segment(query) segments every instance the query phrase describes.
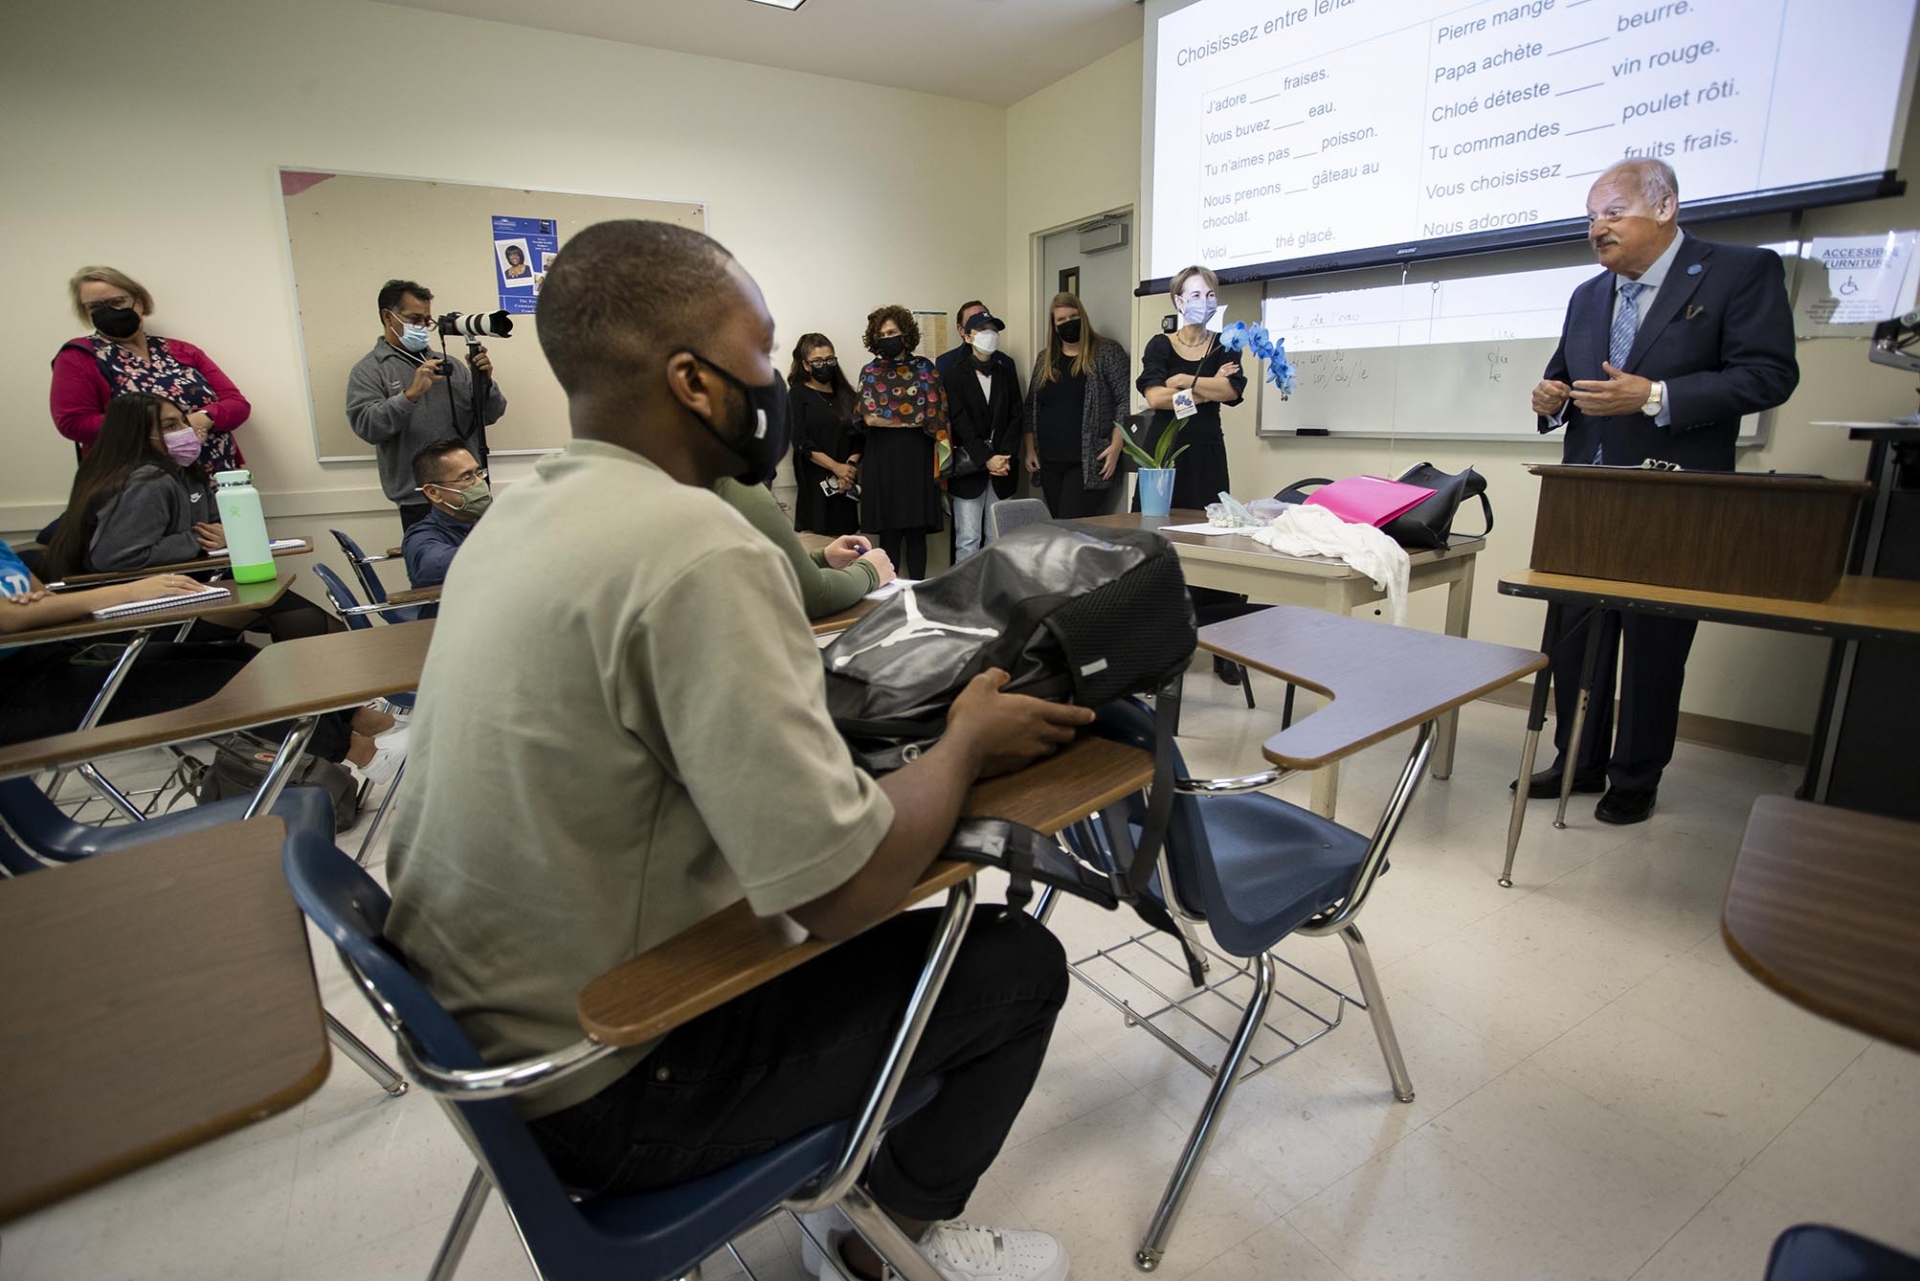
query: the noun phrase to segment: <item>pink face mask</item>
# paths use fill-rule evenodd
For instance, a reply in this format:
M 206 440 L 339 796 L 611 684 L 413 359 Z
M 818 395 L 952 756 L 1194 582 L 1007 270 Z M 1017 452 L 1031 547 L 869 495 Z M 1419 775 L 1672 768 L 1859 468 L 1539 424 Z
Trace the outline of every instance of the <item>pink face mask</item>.
M 163 442 L 169 455 L 174 461 L 182 466 L 190 465 L 198 459 L 201 451 L 201 442 L 197 433 L 191 427 L 163 434 Z

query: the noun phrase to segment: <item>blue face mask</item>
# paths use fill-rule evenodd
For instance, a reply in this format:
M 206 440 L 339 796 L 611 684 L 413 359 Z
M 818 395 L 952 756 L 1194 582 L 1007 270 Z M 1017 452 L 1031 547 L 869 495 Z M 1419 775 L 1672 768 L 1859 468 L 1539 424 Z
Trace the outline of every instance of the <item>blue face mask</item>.
M 1184 304 L 1182 310 L 1183 317 L 1188 324 L 1205 325 L 1211 318 L 1217 306 L 1215 302 L 1204 299 L 1189 299 Z
M 421 352 L 426 350 L 431 342 L 432 327 L 409 324 L 396 314 L 394 318 L 401 323 L 400 345 L 406 350 L 412 352 Z

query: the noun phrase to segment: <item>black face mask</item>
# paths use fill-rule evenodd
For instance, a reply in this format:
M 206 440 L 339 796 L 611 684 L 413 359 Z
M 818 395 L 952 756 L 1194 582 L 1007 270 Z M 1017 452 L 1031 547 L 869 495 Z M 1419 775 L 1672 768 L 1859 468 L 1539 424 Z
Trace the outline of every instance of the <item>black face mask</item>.
M 787 383 L 777 375 L 770 384 L 755 386 L 747 384 L 725 369 L 696 352 L 695 358 L 743 393 L 743 412 L 738 416 L 742 420 L 732 432 L 723 432 L 710 421 L 702 419 L 702 423 L 717 440 L 748 463 L 748 468 L 735 477 L 743 484 L 763 484 L 773 480 L 780 460 L 789 452 L 790 432 Z
M 1056 331 L 1061 341 L 1068 344 L 1080 342 L 1082 334 L 1082 323 L 1080 319 L 1076 318 L 1071 320 L 1060 322 L 1056 325 Z
M 809 365 L 810 374 L 814 380 L 824 384 L 830 385 L 838 368 L 837 361 L 827 361 Z
M 142 318 L 135 309 L 118 307 L 100 307 L 90 312 L 96 328 L 102 335 L 112 339 L 127 339 L 139 330 Z
M 874 347 L 875 355 L 883 359 L 892 360 L 898 360 L 905 352 L 905 342 L 903 336 L 895 335 L 879 338 Z

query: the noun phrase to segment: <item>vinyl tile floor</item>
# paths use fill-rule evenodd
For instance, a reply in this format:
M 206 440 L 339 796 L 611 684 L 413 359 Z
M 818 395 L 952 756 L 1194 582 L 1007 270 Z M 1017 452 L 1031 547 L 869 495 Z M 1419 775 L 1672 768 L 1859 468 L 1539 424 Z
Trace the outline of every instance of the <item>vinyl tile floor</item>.
M 1650 822 L 1622 829 L 1595 822 L 1592 797 L 1576 798 L 1568 830 L 1553 831 L 1549 802 L 1531 804 L 1513 889 L 1496 886 L 1522 712 L 1482 703 L 1463 710 L 1453 778 L 1422 783 L 1385 876 L 1362 917 L 1417 1095 L 1396 1103 L 1367 1019 L 1354 1010 L 1328 1035 L 1238 1089 L 1160 1269 L 1160 1276 L 1238 1281 L 1438 1281 L 1489 1278 L 1758 1281 L 1771 1240 L 1792 1223 L 1823 1220 L 1920 1252 L 1920 1057 L 1825 1022 L 1766 990 L 1733 963 L 1718 936 L 1718 908 L 1749 805 L 1759 794 L 1792 792 L 1796 768 L 1682 744 Z M 0 1280 L 365 1281 L 424 1277 L 472 1165 L 432 1098 L 418 1091 L 392 1101 L 338 1054 L 326 1085 L 293 1110 L 0 1230 Z M 1205 1078 L 1077 984 L 1035 1093 L 968 1211 L 975 1221 L 1048 1228 L 1064 1238 L 1081 1281 L 1134 1277 L 1132 1254 L 1202 1098 Z M 1278 728 L 1279 684 L 1257 676 L 1255 711 L 1201 667 L 1191 676 L 1182 745 L 1193 773 L 1228 774 L 1259 768 L 1258 744 Z M 1352 826 L 1371 826 L 1409 745 L 1405 738 L 1363 752 L 1342 771 L 1339 816 Z M 458 1275 L 464 1281 L 516 1281 L 533 1275 L 497 1202 L 487 1208 Z M 797 1229 L 782 1218 L 736 1243 L 757 1276 L 802 1281 Z M 1052 921 L 1075 957 L 1126 937 L 1131 919 L 1067 900 Z M 326 1005 L 384 1052 L 390 1044 L 317 936 L 314 955 Z M 1288 960 L 1351 987 L 1338 941 L 1299 939 L 1281 949 Z M 708 1262 L 709 1281 L 741 1271 L 725 1254 Z M 1307 778 L 1277 789 L 1305 804 Z

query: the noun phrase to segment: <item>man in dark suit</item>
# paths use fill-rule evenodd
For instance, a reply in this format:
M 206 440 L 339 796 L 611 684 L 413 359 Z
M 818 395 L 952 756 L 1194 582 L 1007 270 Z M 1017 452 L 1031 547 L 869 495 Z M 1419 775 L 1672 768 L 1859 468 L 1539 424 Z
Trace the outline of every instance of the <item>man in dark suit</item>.
M 954 561 L 956 565 L 984 546 L 986 513 L 996 501 L 1013 496 L 1017 482 L 1014 460 L 1023 429 L 1024 407 L 1015 364 L 997 345 L 1004 323 L 982 307 L 967 315 L 963 335 L 969 344 L 964 358 L 947 367 L 942 376 L 947 399 L 954 468 L 947 485 L 953 511 Z
M 1678 184 L 1671 167 L 1657 160 L 1630 160 L 1607 169 L 1591 187 L 1587 202 L 1590 242 L 1605 272 L 1581 285 L 1571 298 L 1560 344 L 1531 397 L 1542 433 L 1565 427 L 1563 462 L 1636 467 L 1652 458 L 1694 470 L 1733 470 L 1740 417 L 1784 404 L 1798 382 L 1792 321 L 1781 261 L 1771 250 L 1716 244 L 1683 235 L 1677 226 Z M 1594 811 L 1603 822 L 1635 823 L 1651 814 L 1661 773 L 1673 754 L 1685 664 L 1696 624 L 1632 612 L 1603 620 L 1602 658 L 1575 768 L 1575 791 L 1606 792 Z M 1568 751 L 1585 639 L 1585 610 L 1569 610 L 1563 642 L 1552 656 L 1556 703 L 1557 763 L 1528 781 L 1530 796 L 1558 796 Z M 1612 723 L 1615 658 L 1623 638 L 1618 736 Z
M 943 378 L 955 368 L 963 363 L 971 353 L 971 346 L 967 335 L 968 323 L 974 315 L 987 312 L 989 308 L 978 299 L 965 302 L 954 313 L 955 330 L 958 340 L 953 348 L 937 356 L 935 360 L 936 370 Z

